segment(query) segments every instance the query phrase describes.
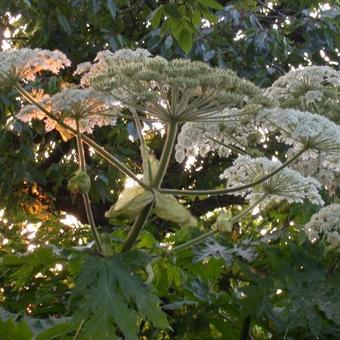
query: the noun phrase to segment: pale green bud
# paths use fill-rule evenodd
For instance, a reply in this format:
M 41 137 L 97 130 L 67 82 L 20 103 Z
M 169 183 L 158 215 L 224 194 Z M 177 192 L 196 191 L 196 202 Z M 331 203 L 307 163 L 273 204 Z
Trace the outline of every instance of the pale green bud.
M 232 231 L 232 227 L 233 227 L 232 223 L 230 222 L 230 218 L 225 214 L 223 213 L 218 216 L 215 226 L 220 231 L 218 232 L 224 233 L 228 233 Z
M 73 177 L 71 177 L 68 183 L 68 189 L 73 193 L 78 193 L 87 194 L 89 191 L 91 186 L 91 182 L 90 178 L 85 171 L 78 170 Z

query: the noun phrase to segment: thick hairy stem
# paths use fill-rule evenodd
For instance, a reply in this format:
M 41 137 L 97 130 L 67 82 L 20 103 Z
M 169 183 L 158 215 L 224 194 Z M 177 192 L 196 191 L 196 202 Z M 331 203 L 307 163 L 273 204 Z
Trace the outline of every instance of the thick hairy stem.
M 250 183 L 239 186 L 233 188 L 202 190 L 187 190 L 167 189 L 163 188 L 157 189 L 161 192 L 171 194 L 179 196 L 194 196 L 207 195 L 212 196 L 228 194 L 234 192 L 250 188 L 259 184 L 260 184 L 273 176 L 282 170 L 297 159 L 299 157 L 308 149 L 304 148 L 298 152 L 290 158 L 279 167 L 269 173 Z
M 115 157 L 89 137 L 82 134 L 80 134 L 82 141 L 93 148 L 97 154 L 99 154 L 103 158 L 110 164 L 118 169 L 127 176 L 131 178 L 146 190 L 150 190 L 150 187 L 141 181 L 133 172 L 133 171 L 128 168 Z M 29 102 L 34 105 L 50 118 L 56 121 L 60 126 L 64 128 L 69 132 L 76 136 L 77 135 L 77 131 L 71 127 L 61 121 L 50 112 L 47 110 L 30 95 L 23 87 L 18 84 L 15 88 L 16 88 L 19 93 Z
M 177 131 L 178 127 L 177 123 L 171 122 L 168 126 L 167 136 L 161 157 L 158 171 L 152 183 L 152 187 L 156 189 L 160 186 L 166 172 L 170 159 L 176 138 Z M 150 203 L 145 207 L 135 220 L 133 225 L 123 246 L 122 251 L 123 252 L 129 251 L 133 246 L 139 234 L 142 230 L 151 212 L 154 203 Z
M 197 237 L 191 240 L 180 245 L 176 246 L 168 251 L 167 253 L 170 254 L 181 251 L 188 248 L 200 243 L 204 240 L 213 235 L 218 233 L 219 231 L 218 229 L 214 229 Z M 229 223 L 232 225 L 238 222 L 248 215 L 251 211 L 267 197 L 267 194 L 264 194 L 255 202 L 247 208 L 230 220 Z
M 90 226 L 92 232 L 98 252 L 102 254 L 103 252 L 103 248 L 101 243 L 99 234 L 96 227 L 93 215 L 90 201 L 88 193 L 83 193 L 82 195 L 83 197 L 85 210 L 88 222 Z M 78 156 L 79 162 L 79 166 L 80 170 L 86 173 L 86 162 L 84 150 L 79 129 L 79 123 L 77 120 L 77 132 L 76 136 Z

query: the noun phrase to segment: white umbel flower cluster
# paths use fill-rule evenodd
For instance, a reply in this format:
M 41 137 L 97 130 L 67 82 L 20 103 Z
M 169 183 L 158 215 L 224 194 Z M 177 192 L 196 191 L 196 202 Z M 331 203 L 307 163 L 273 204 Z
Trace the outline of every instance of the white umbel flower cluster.
M 247 145 L 249 136 L 256 133 L 253 124 L 249 124 L 250 117 L 237 116 L 241 114 L 241 111 L 237 109 L 225 109 L 216 117 L 217 121 L 207 122 L 188 122 L 183 125 L 177 139 L 176 152 L 175 157 L 178 162 L 182 163 L 186 157 L 192 156 L 196 157 L 199 155 L 205 158 L 209 152 L 217 152 L 220 157 L 228 157 L 232 150 L 227 146 L 230 145 L 235 146 L 241 149 L 243 145 Z M 237 117 L 232 119 L 233 115 Z
M 340 86 L 340 71 L 337 71 L 330 67 L 326 66 L 309 66 L 292 70 L 279 78 L 265 92 L 265 94 L 278 101 L 293 101 L 298 97 L 303 97 L 308 98 L 309 101 L 320 101 L 322 96 L 322 91 L 323 87 L 328 85 L 333 86 Z
M 304 159 L 300 157 L 295 162 L 290 165 L 290 167 L 298 171 L 305 176 L 310 176 L 315 178 L 323 185 L 324 185 L 331 194 L 335 194 L 337 188 L 339 184 L 337 178 L 340 178 L 340 159 L 339 157 L 337 163 L 335 159 L 331 160 L 326 160 L 320 157 L 311 159 Z M 289 152 L 288 156 L 293 153 Z
M 90 86 L 90 80 L 98 75 L 105 74 L 109 68 L 110 64 L 117 62 L 126 62 L 140 60 L 151 57 L 151 53 L 145 49 L 137 48 L 136 50 L 126 49 L 122 49 L 112 52 L 108 50 L 104 50 L 99 52 L 94 60 L 94 63 L 87 62 L 79 64 L 74 74 L 77 75 L 82 75 L 81 82 L 82 86 Z
M 265 109 L 259 114 L 258 119 L 269 131 L 273 131 L 278 130 L 280 133 L 280 138 L 279 140 L 293 146 L 293 148 L 299 150 L 304 147 L 308 147 L 311 150 L 316 151 L 313 157 L 312 153 L 308 153 L 308 157 L 315 158 L 322 152 L 323 156 L 330 155 L 340 155 L 340 126 L 332 122 L 328 119 L 320 115 L 308 112 L 304 112 L 292 109 L 277 108 Z
M 268 195 L 260 205 L 262 208 L 271 202 L 279 202 L 285 200 L 290 203 L 296 202 L 301 203 L 306 200 L 318 205 L 323 205 L 324 203 L 318 191 L 321 186 L 319 182 L 313 178 L 309 177 L 303 177 L 299 172 L 285 167 L 279 172 L 263 182 L 254 186 L 238 191 L 232 195 L 245 196 L 252 204 L 265 194 Z M 227 169 L 221 174 L 220 178 L 227 181 L 226 188 L 232 188 L 252 183 L 256 181 L 280 167 L 282 163 L 278 161 L 272 161 L 264 157 L 254 158 L 247 156 L 240 156 L 234 161 L 233 165 Z
M 318 113 L 327 117 L 335 122 L 340 123 L 340 72 L 327 66 L 309 66 L 290 71 L 278 79 L 265 91 L 265 95 L 277 101 L 277 105 L 288 108 L 296 108 L 300 110 Z
M 57 75 L 62 68 L 72 65 L 71 63 L 63 53 L 57 50 L 53 51 L 38 49 L 32 49 L 24 48 L 22 49 L 11 49 L 0 52 L 0 71 L 8 76 L 13 74 L 21 79 L 31 81 L 35 80 L 36 74 L 37 74 L 43 71 L 49 71 Z
M 111 98 L 102 93 L 87 89 L 74 89 L 66 89 L 52 97 L 45 95 L 40 102 L 43 107 L 50 112 L 62 122 L 75 129 L 78 120 L 80 132 L 85 133 L 92 133 L 95 126 L 115 125 L 116 119 L 115 114 L 119 109 Z M 46 131 L 50 131 L 58 127 L 58 122 L 48 117 L 38 108 L 34 105 L 25 105 L 20 111 L 16 117 L 22 121 L 27 122 L 34 119 L 44 120 Z
M 320 240 L 324 240 L 330 247 L 330 248 L 335 250 L 340 251 L 340 204 L 332 204 L 323 208 L 317 213 L 313 215 L 310 221 L 306 224 L 304 229 L 310 241 L 313 242 Z

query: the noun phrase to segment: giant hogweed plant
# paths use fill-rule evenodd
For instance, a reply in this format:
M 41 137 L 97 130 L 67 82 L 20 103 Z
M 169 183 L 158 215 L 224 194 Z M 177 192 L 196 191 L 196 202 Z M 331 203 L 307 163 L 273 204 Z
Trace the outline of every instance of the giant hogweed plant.
M 205 63 L 187 60 L 166 60 L 160 57 L 154 57 L 146 50 L 122 50 L 112 53 L 106 50 L 99 53 L 93 63 L 80 64 L 74 74 L 81 76 L 80 85 L 69 85 L 52 96 L 40 90 L 29 91 L 29 85 L 40 72 L 48 71 L 57 74 L 70 63 L 66 56 L 57 51 L 20 49 L 1 52 L 0 75 L 1 87 L 17 90 L 22 106 L 16 117 L 26 123 L 35 118 L 44 122 L 46 131 L 58 130 L 64 140 L 75 138 L 79 168 L 68 181 L 68 188 L 72 193 L 83 197 L 84 207 L 94 243 L 91 253 L 86 256 L 70 301 L 73 313 L 72 318 L 38 335 L 42 339 L 54 334 L 73 334 L 75 338 L 91 339 L 95 337 L 109 339 L 123 336 L 128 339 L 137 339 L 142 322 L 150 322 L 155 329 L 169 329 L 169 324 L 160 300 L 152 289 L 153 271 L 158 262 L 204 243 L 212 244 L 214 235 L 227 235 L 237 223 L 248 217 L 255 208 L 263 211 L 274 202 L 302 203 L 308 201 L 320 207 L 325 203 L 319 191 L 327 190 L 334 195 L 334 181 L 340 171 L 340 129 L 334 116 L 339 100 L 340 73 L 327 67 L 315 67 L 288 73 L 264 91 L 229 70 L 211 67 Z M 236 214 L 220 214 L 209 230 L 198 232 L 198 236 L 179 244 L 170 243 L 147 252 L 136 249 L 136 243 L 148 221 L 154 215 L 181 228 L 193 227 L 200 228 L 201 224 L 181 202 L 180 197 L 229 195 L 242 196 L 249 205 Z M 103 231 L 97 226 L 93 216 L 89 194 L 91 179 L 87 173 L 84 144 L 88 145 L 99 156 L 126 176 L 134 184 L 124 188 L 113 206 L 104 215 L 114 224 L 117 220 L 125 222 L 128 233 L 122 244 L 113 246 Z M 234 163 L 220 175 L 221 184 L 219 188 L 194 189 L 190 188 L 167 188 L 163 186 L 171 156 L 181 163 L 190 157 L 204 157 L 214 152 L 223 157 L 231 157 Z M 118 119 L 134 122 L 138 135 L 143 173 L 138 174 L 101 146 L 92 137 L 94 126 L 115 125 Z M 339 205 L 335 203 L 320 210 L 304 228 L 311 242 L 325 242 L 327 251 L 336 253 L 340 250 Z M 165 132 L 164 146 L 159 160 L 145 140 L 144 123 L 161 123 Z M 266 145 L 271 138 L 284 147 L 286 159 L 267 158 Z M 252 256 L 240 250 L 239 254 L 251 260 Z

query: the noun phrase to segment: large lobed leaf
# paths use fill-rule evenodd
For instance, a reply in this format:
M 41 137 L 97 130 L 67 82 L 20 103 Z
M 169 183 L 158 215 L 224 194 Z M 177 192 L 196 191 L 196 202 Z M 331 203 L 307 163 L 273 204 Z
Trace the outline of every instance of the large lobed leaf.
M 134 252 L 134 256 L 128 255 L 116 255 L 110 258 L 93 257 L 89 257 L 85 263 L 81 272 L 71 301 L 78 305 L 72 320 L 77 323 L 83 323 L 81 334 L 81 339 L 116 339 L 118 330 L 122 333 L 126 339 L 137 339 L 138 331 L 138 323 L 141 318 L 152 322 L 155 327 L 164 328 L 169 327 L 166 316 L 162 311 L 159 305 L 160 301 L 141 280 L 134 272 L 135 266 L 141 262 L 138 258 L 139 254 Z

